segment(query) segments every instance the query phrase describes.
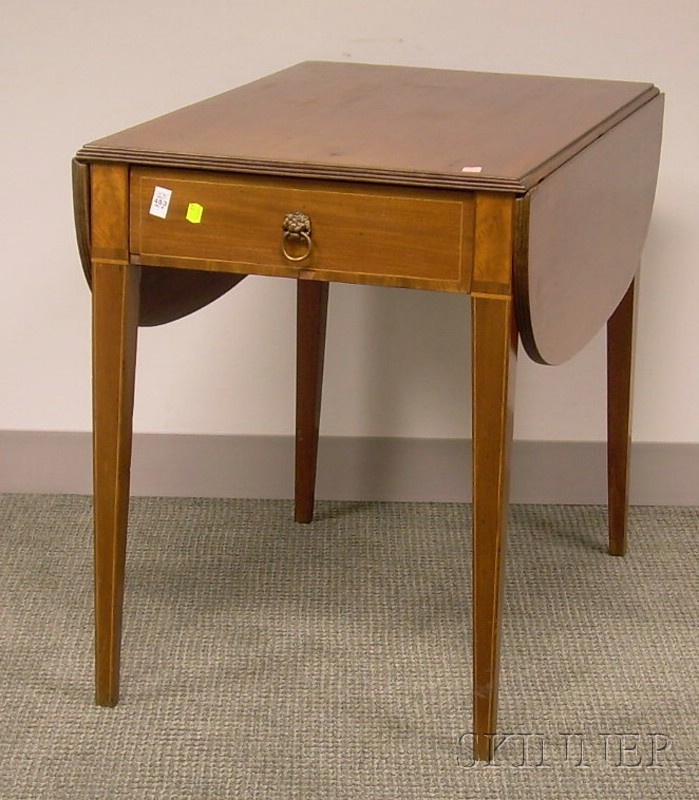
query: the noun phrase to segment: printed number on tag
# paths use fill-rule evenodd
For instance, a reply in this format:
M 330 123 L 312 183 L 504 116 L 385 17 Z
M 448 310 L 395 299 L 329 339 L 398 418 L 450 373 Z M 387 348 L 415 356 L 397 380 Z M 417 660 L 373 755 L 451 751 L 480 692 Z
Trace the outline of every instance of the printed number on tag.
M 149 213 L 154 216 L 165 219 L 167 215 L 172 193 L 173 191 L 162 187 L 156 186 L 154 190 Z

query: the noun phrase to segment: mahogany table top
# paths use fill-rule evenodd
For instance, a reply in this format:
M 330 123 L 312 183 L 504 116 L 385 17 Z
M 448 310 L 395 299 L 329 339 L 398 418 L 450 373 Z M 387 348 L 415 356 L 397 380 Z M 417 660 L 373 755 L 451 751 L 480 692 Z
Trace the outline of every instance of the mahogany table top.
M 142 164 L 425 186 L 502 190 L 523 193 L 654 96 L 659 90 L 648 83 L 487 73 L 348 63 L 306 62 L 83 146 L 77 157 L 83 161 L 110 160 Z

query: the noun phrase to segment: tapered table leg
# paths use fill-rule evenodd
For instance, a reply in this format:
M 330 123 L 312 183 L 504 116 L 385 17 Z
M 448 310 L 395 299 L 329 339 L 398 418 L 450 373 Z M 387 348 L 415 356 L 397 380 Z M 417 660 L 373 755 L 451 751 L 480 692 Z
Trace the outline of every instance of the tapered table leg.
M 96 699 L 98 705 L 113 706 L 118 702 L 122 610 L 129 493 L 132 429 L 132 420 L 138 312 L 139 267 L 96 264 L 93 271 L 93 347 L 94 355 L 93 378 L 94 403 L 95 605 Z
M 509 460 L 512 432 L 515 374 L 518 338 L 512 298 L 473 297 L 472 301 L 473 487 L 473 646 L 474 754 L 476 759 L 488 761 L 492 756 L 493 735 L 496 731 L 500 643 L 508 506 Z
M 611 555 L 624 556 L 627 545 L 627 529 L 629 458 L 631 430 L 631 401 L 633 381 L 633 366 L 636 281 L 635 279 L 607 324 L 607 386 L 608 458 L 609 551 Z
M 111 707 L 118 701 L 121 630 L 132 433 L 132 419 L 140 286 L 140 268 L 128 264 L 128 170 L 121 165 L 92 165 L 91 170 L 92 192 L 93 379 L 94 519 L 96 703 Z
M 317 462 L 327 309 L 329 283 L 298 279 L 297 286 L 297 377 L 295 516 L 297 522 L 310 522 L 313 517 Z

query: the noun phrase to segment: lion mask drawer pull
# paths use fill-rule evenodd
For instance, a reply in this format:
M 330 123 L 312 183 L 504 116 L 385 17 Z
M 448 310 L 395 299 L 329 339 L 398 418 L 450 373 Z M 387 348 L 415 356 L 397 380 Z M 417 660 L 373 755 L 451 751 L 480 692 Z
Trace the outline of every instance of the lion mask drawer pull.
M 283 232 L 281 245 L 282 251 L 286 259 L 293 262 L 304 261 L 310 254 L 312 249 L 311 230 L 311 220 L 307 215 L 301 212 L 293 212 L 286 215 L 283 222 L 282 227 Z M 304 249 L 300 255 L 294 255 L 287 249 L 287 245 L 291 242 L 301 242 Z

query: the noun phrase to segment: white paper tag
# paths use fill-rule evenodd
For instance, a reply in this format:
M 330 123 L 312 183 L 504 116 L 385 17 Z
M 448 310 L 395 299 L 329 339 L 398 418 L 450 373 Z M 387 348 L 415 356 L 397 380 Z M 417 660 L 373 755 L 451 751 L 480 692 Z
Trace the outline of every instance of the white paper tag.
M 162 187 L 156 186 L 153 195 L 149 213 L 154 216 L 164 219 L 167 217 L 168 210 L 172 193 L 173 191 Z
M 482 166 L 464 166 L 461 171 L 464 173 L 481 173 L 482 171 Z

